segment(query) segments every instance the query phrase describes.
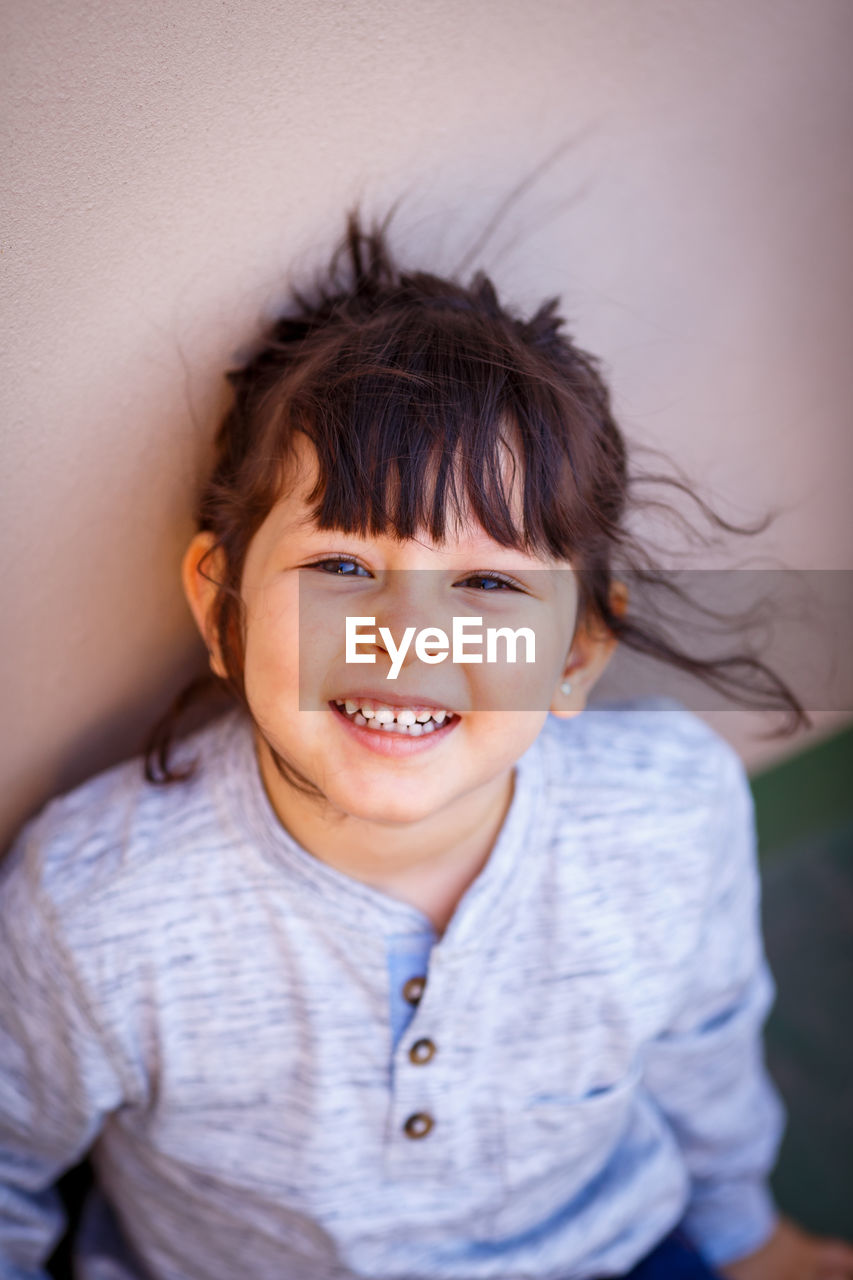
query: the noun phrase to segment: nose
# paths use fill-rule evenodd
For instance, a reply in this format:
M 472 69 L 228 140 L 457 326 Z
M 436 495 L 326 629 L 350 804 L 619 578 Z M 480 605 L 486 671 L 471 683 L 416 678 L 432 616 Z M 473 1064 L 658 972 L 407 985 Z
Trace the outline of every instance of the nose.
M 446 576 L 437 570 L 388 570 L 380 589 L 372 596 L 371 609 L 375 617 L 377 670 L 385 674 L 384 664 L 391 665 L 392 656 L 379 629 L 384 627 L 390 634 L 396 647 L 402 646 L 406 631 L 412 629 L 411 638 L 402 661 L 397 660 L 401 671 L 422 663 L 416 654 L 414 640 L 420 631 L 427 628 L 440 628 L 449 636 L 452 629 L 452 605 L 447 593 L 442 590 Z

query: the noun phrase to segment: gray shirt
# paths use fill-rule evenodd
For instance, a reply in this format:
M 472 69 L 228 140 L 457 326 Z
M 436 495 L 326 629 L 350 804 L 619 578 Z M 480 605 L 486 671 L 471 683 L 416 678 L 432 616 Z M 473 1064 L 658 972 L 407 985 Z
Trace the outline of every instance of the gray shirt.
M 37 1278 L 63 1223 L 52 1183 L 89 1150 L 100 1189 L 89 1200 L 76 1247 L 84 1280 L 273 1280 L 576 1280 L 626 1272 L 680 1220 L 713 1264 L 759 1248 L 778 1217 L 767 1183 L 785 1127 L 784 1108 L 764 1066 L 761 1028 L 776 992 L 763 950 L 753 807 L 743 762 L 724 739 L 672 699 L 643 699 L 589 709 L 570 721 L 551 718 L 517 764 L 512 802 L 488 862 L 464 894 L 440 940 L 425 914 L 316 860 L 283 829 L 262 787 L 248 719 L 236 707 L 179 744 L 176 759 L 200 761 L 193 780 L 161 788 L 144 781 L 140 759 L 122 763 L 47 804 L 22 830 L 0 872 L 0 1275 L 6 1280 Z

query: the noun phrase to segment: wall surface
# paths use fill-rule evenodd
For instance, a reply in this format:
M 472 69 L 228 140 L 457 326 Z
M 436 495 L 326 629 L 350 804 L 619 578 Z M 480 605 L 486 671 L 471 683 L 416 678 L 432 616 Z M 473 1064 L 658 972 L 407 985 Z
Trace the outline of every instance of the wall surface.
M 452 270 L 517 183 L 550 158 L 474 258 L 522 308 L 559 292 L 577 338 L 605 359 L 626 436 L 665 450 L 728 520 L 749 524 L 778 507 L 781 515 L 761 536 L 690 548 L 687 567 L 709 570 L 737 563 L 814 571 L 830 604 L 853 566 L 851 529 L 853 217 L 853 6 L 845 0 L 470 0 L 240 1 L 142 5 L 125 0 L 30 0 L 5 6 L 3 40 L 6 141 L 1 226 L 4 460 L 0 542 L 6 605 L 3 611 L 3 836 L 50 796 L 137 750 L 145 730 L 204 657 L 178 582 L 181 553 L 192 532 L 190 508 L 225 397 L 221 373 L 282 298 L 290 274 L 310 270 L 328 251 L 353 200 L 378 213 L 403 193 L 395 241 L 412 264 Z M 772 743 L 755 737 L 777 721 L 761 713 L 699 708 L 757 768 L 852 719 L 850 699 L 824 697 L 811 733 Z M 676 561 L 685 537 L 673 526 L 660 536 Z M 682 509 L 702 529 L 700 512 Z

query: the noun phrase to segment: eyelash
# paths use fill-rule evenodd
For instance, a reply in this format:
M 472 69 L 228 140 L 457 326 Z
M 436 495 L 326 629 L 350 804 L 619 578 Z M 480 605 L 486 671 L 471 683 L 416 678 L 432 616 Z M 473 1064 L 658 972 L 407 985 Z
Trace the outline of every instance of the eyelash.
M 467 579 L 474 579 L 494 581 L 515 592 L 521 592 L 522 588 L 510 578 L 494 571 L 482 573 L 477 572 L 467 575 Z M 366 567 L 351 556 L 334 556 L 326 557 L 321 560 L 305 566 L 306 568 L 321 569 L 325 565 L 347 563 L 356 565 L 361 568 Z M 355 574 L 330 574 L 327 576 L 355 577 Z

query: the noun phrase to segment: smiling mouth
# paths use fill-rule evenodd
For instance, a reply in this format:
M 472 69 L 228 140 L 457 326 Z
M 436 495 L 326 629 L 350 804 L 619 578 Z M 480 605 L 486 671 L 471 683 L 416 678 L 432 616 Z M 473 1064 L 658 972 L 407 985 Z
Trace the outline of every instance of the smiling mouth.
M 334 699 L 331 704 L 353 724 L 380 733 L 394 733 L 412 737 L 428 735 L 440 728 L 449 726 L 461 717 L 448 709 L 417 704 L 395 706 L 377 699 L 357 698 L 353 699 Z

